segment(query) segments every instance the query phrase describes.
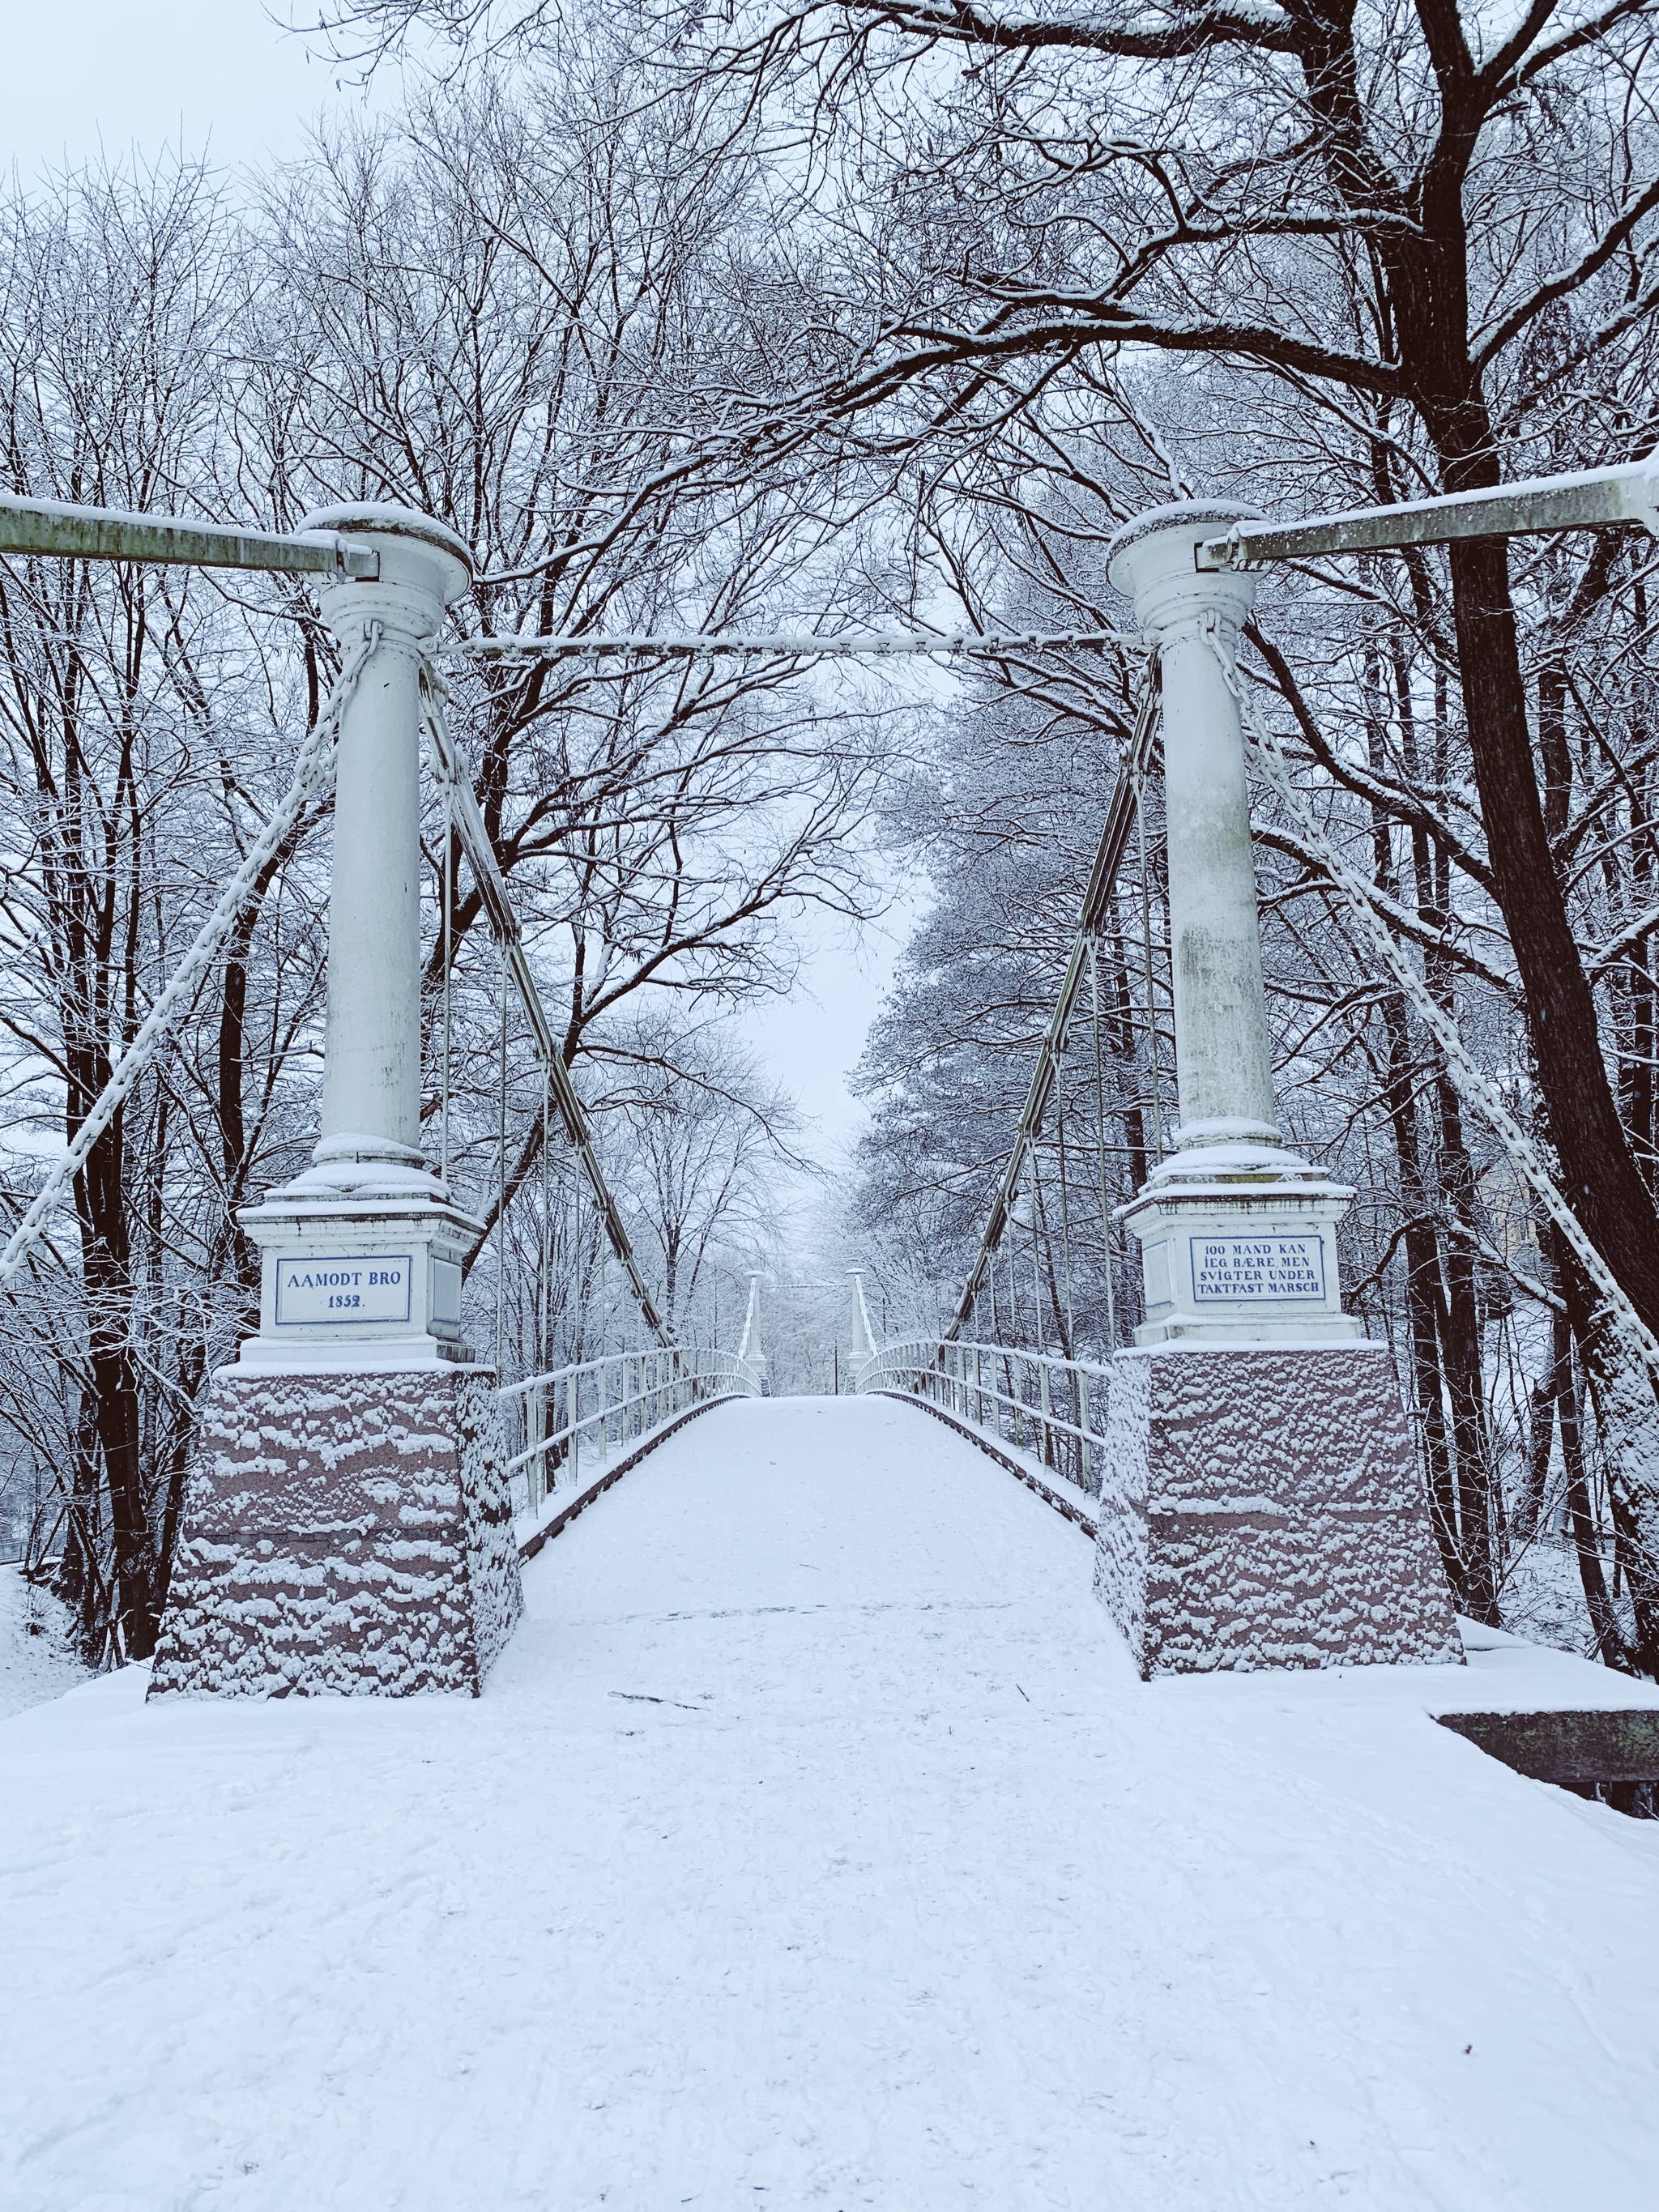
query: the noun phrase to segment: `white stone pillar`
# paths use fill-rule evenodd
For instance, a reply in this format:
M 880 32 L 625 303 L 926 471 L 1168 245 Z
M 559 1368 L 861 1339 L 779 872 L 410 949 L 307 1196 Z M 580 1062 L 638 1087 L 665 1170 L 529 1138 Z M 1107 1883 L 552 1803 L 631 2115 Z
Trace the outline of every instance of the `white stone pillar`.
M 242 1365 L 351 1370 L 470 1358 L 459 1333 L 460 1260 L 482 1228 L 457 1209 L 426 1165 L 421 1146 L 422 1026 L 419 669 L 422 654 L 440 630 L 447 605 L 469 587 L 472 560 L 464 542 L 443 526 L 400 507 L 341 505 L 307 516 L 301 527 L 351 533 L 380 554 L 379 580 L 331 582 L 320 593 L 321 611 L 346 656 L 372 636 L 374 647 L 342 711 L 337 765 L 320 1133 L 312 1167 L 240 1217 L 264 1255 L 261 1329 L 241 1347 Z
M 1342 1312 L 1334 1230 L 1353 1194 L 1283 1148 L 1275 1115 L 1241 719 L 1216 647 L 1231 656 L 1255 595 L 1249 576 L 1197 570 L 1197 544 L 1259 511 L 1236 502 L 1185 503 L 1153 510 L 1125 526 L 1108 549 L 1110 581 L 1133 600 L 1139 623 L 1160 652 L 1170 942 L 1180 1121 L 1173 1154 L 1152 1176 L 1122 1218 L 1142 1243 L 1147 1316 L 1136 1340 L 1256 1343 L 1352 1339 L 1364 1331 Z
M 1170 914 L 1180 1118 L 1176 1146 L 1121 1214 L 1142 1246 L 1146 1314 L 1133 1349 L 1115 1356 L 1102 1457 L 1095 1583 L 1143 1674 L 1460 1661 L 1461 1648 L 1388 1346 L 1364 1344 L 1363 1326 L 1342 1310 L 1335 1230 L 1354 1194 L 1285 1147 L 1276 1125 L 1240 716 L 1215 646 L 1229 654 L 1254 597 L 1249 578 L 1196 570 L 1195 546 L 1254 509 L 1190 502 L 1140 516 L 1113 542 L 1109 572 L 1161 654 Z
M 1195 570 L 1194 548 L 1231 521 L 1258 512 L 1232 502 L 1162 508 L 1137 519 L 1113 543 L 1109 570 L 1114 586 L 1133 599 L 1140 627 L 1160 645 L 1169 888 L 1180 1125 L 1175 1141 L 1182 1147 L 1218 1141 L 1277 1142 L 1240 718 L 1212 638 L 1231 653 L 1254 600 L 1255 584 L 1249 575 Z
M 380 553 L 380 579 L 329 585 L 322 611 L 346 654 L 372 635 L 374 647 L 342 713 L 335 810 L 321 1133 L 311 1167 L 239 1217 L 262 1255 L 261 1325 L 204 1394 L 178 1555 L 149 1693 L 406 1695 L 429 1691 L 477 1692 L 523 1603 L 494 1372 L 474 1363 L 459 1328 L 461 1261 L 483 1234 L 425 1167 L 421 1149 L 420 655 L 472 573 L 465 544 L 441 526 L 399 507 L 340 507 L 309 517 L 306 526 L 359 534 Z
M 355 650 L 372 626 L 380 638 L 341 718 L 334 812 L 334 860 L 330 897 L 326 1041 L 318 1159 L 386 1159 L 420 1165 L 421 1008 L 418 672 L 422 651 L 440 628 L 447 604 L 468 587 L 472 567 L 465 544 L 442 526 L 401 509 L 343 506 L 307 517 L 303 528 L 347 531 L 364 537 L 381 556 L 378 582 L 340 581 L 320 593 L 321 611 L 345 654 Z

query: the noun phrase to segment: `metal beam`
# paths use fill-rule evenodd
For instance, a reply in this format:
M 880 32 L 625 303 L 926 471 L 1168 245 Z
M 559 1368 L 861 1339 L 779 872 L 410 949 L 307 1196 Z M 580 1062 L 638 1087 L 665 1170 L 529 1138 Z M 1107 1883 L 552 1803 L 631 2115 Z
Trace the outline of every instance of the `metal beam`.
M 0 495 L 0 555 L 32 555 L 340 576 L 373 581 L 380 574 L 380 555 L 338 533 L 318 532 L 292 536 L 245 531 L 228 526 Z
M 1195 549 L 1194 563 L 1200 572 L 1247 568 L 1257 562 L 1299 560 L 1479 538 L 1535 535 L 1635 522 L 1659 536 L 1659 460 L 1651 460 L 1522 483 L 1501 488 L 1349 512 L 1322 519 L 1284 524 L 1245 520 Z

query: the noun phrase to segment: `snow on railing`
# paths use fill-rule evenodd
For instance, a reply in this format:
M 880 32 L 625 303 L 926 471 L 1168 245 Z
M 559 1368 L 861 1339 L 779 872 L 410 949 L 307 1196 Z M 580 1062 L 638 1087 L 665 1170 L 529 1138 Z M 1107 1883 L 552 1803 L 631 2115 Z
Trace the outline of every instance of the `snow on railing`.
M 506 1467 L 516 1512 L 538 1512 L 551 1491 L 577 1490 L 617 1454 L 693 1406 L 728 1395 L 762 1395 L 759 1373 L 750 1361 L 719 1348 L 648 1347 L 595 1357 L 506 1386 L 496 1393 L 509 1451 Z
M 1100 1494 L 1110 1370 L 1100 1364 L 1000 1344 L 922 1337 L 877 1346 L 860 1364 L 856 1385 L 859 1393 L 885 1392 L 921 1400 L 1036 1462 L 1091 1498 Z

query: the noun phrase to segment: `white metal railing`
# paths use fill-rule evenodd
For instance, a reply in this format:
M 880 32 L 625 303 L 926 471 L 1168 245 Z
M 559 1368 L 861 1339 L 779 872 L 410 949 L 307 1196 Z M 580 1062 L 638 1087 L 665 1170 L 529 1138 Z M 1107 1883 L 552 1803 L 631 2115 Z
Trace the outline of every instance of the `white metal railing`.
M 599 1474 L 617 1453 L 693 1405 L 723 1396 L 763 1395 L 758 1372 L 748 1359 L 716 1348 L 647 1347 L 597 1357 L 506 1386 L 497 1393 L 507 1449 L 507 1470 L 515 1512 L 537 1512 L 554 1489 L 574 1491 Z
M 878 1346 L 862 1361 L 856 1382 L 858 1392 L 887 1391 L 922 1399 L 1038 1462 L 1090 1496 L 1099 1495 L 1110 1371 L 1104 1364 L 1003 1345 L 925 1337 Z

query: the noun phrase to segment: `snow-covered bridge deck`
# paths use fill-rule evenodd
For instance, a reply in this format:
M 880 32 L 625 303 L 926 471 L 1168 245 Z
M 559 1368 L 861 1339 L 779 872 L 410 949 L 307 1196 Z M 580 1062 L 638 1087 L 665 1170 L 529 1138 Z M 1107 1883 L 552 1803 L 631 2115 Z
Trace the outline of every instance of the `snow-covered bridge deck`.
M 1138 1682 L 1090 1588 L 1088 1542 L 974 1449 L 917 1411 L 875 1400 L 738 1403 L 710 1413 L 655 1453 L 528 1570 L 529 1615 L 481 1700 L 143 1705 L 136 1669 L 0 1727 L 0 1899 L 6 1990 L 0 2033 L 0 2199 L 14 2212 L 461 2208 L 1455 2208 L 1635 2202 L 1659 2171 L 1659 1831 L 1520 1779 L 1425 1719 L 1426 1672 Z M 1501 1651 L 1478 1661 L 1462 1702 L 1502 1702 L 1505 1675 L 1571 1662 Z

